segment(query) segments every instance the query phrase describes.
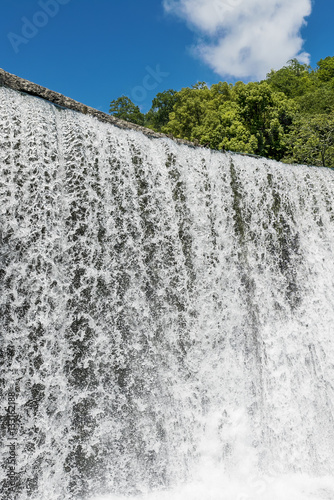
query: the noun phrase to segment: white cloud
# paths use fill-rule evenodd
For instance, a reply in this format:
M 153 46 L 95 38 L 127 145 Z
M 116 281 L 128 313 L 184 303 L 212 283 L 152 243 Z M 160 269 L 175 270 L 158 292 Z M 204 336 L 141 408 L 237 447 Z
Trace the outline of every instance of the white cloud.
M 216 72 L 222 76 L 230 76 L 244 78 L 264 78 L 271 68 L 278 69 L 284 65 L 289 59 L 297 57 L 301 62 L 309 63 L 309 54 L 302 51 L 303 41 L 300 35 L 300 29 L 305 23 L 305 18 L 311 14 L 311 0 L 162 0 L 166 12 L 175 14 L 187 21 L 190 27 L 203 37 L 195 49 L 196 53 Z

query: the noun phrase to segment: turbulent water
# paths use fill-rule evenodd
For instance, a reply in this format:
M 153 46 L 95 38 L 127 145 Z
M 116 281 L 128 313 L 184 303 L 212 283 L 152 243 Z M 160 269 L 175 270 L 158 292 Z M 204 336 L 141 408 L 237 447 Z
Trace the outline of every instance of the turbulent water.
M 0 87 L 0 167 L 1 219 L 0 252 L 2 470 L 0 476 L 3 499 L 57 500 L 136 497 L 163 500 L 334 499 L 334 172 L 327 169 L 285 165 L 270 161 L 181 146 L 168 139 L 150 139 L 137 132 L 121 130 L 75 112 L 58 108 L 47 102 Z

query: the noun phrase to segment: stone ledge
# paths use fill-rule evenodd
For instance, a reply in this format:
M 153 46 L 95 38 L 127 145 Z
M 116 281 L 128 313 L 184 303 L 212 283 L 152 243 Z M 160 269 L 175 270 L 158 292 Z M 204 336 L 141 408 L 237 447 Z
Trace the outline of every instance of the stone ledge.
M 59 93 L 55 92 L 9 73 L 0 68 L 0 86 L 4 86 L 16 91 L 21 92 L 44 99 L 56 105 L 76 111 L 85 114 L 93 116 L 101 121 L 109 123 L 119 128 L 138 131 L 151 138 L 170 138 L 177 143 L 195 147 L 202 147 L 188 141 L 176 138 L 160 133 L 154 131 L 148 128 L 131 123 L 117 118 L 78 102 Z

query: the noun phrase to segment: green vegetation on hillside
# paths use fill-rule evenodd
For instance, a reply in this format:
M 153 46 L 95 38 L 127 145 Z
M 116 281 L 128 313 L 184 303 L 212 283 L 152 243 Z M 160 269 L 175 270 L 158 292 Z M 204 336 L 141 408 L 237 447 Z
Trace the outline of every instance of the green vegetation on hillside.
M 277 71 L 271 70 L 264 81 L 245 83 L 239 81 L 233 85 L 226 82 L 220 82 L 209 87 L 205 82 L 199 82 L 192 86 L 177 91 L 170 89 L 156 95 L 152 102 L 152 107 L 144 116 L 128 97 L 123 96 L 111 102 L 110 112 L 115 116 L 179 138 L 185 139 L 212 149 L 248 153 L 262 156 L 291 163 L 303 163 L 334 168 L 334 57 L 327 57 L 318 61 L 316 70 L 294 59 L 289 61 L 286 66 Z

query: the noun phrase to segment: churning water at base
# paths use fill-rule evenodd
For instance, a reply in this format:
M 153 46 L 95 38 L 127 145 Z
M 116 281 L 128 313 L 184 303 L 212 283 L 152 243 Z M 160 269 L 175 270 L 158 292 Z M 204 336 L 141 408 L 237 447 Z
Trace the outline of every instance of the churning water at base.
M 178 145 L 167 139 L 150 139 L 135 131 L 125 131 L 68 110 L 62 110 L 42 100 L 1 88 L 0 116 L 1 216 L 1 412 L 2 452 L 1 489 L 4 499 L 58 500 L 132 497 L 151 500 L 300 500 L 334 499 L 334 173 L 326 169 L 284 165 L 264 159 L 254 159 Z

